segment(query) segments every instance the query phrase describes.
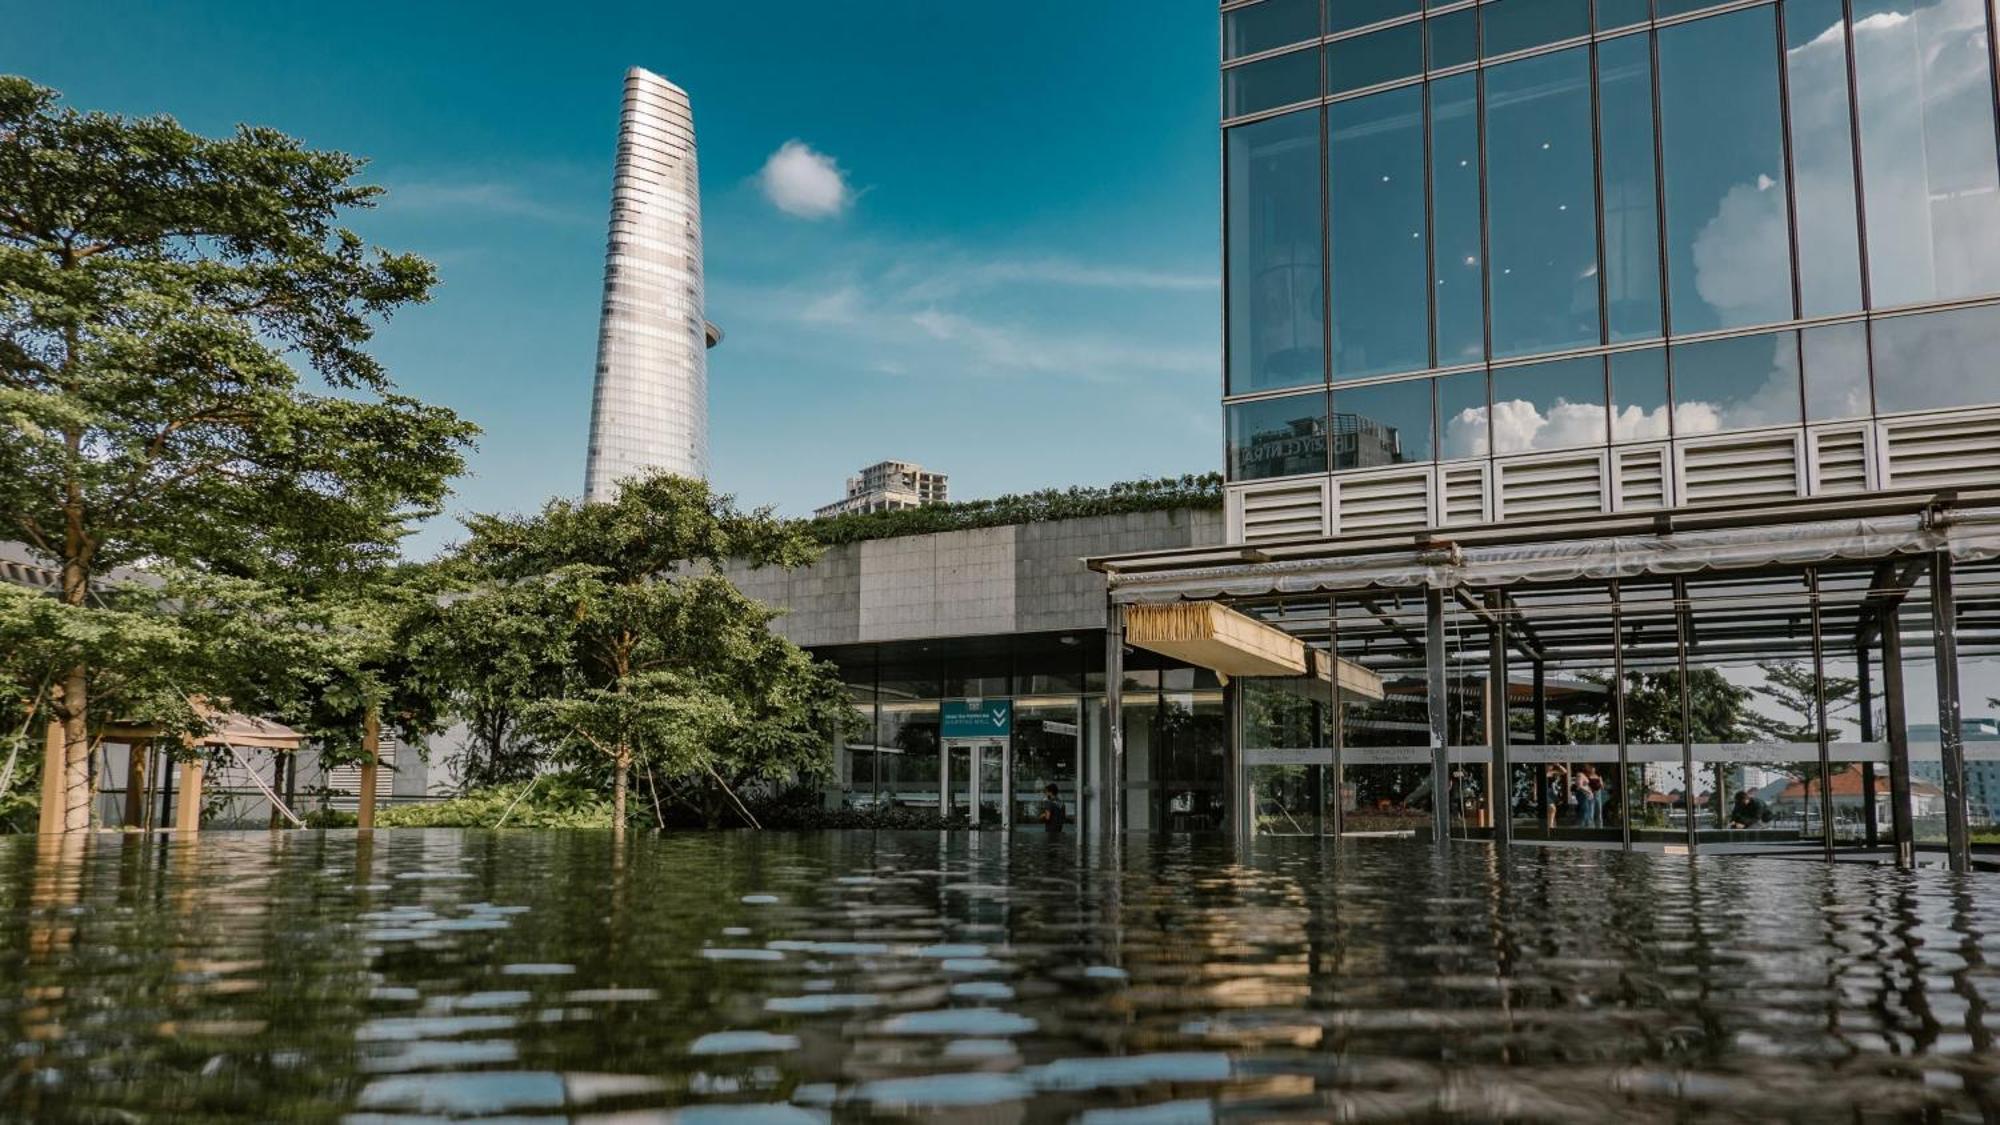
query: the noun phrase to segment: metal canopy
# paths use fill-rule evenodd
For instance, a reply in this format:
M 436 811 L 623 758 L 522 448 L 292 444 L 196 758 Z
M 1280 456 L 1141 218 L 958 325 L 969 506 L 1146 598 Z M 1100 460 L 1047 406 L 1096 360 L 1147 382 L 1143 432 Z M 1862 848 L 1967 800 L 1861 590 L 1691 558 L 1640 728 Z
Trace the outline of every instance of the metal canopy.
M 1218 603 L 1198 602 L 1177 604 L 1132 606 L 1126 611 L 1125 638 L 1127 643 L 1227 676 L 1287 679 L 1311 677 L 1334 684 L 1339 691 L 1358 697 L 1380 699 L 1384 696 L 1381 677 L 1361 665 L 1310 648 L 1291 633 Z

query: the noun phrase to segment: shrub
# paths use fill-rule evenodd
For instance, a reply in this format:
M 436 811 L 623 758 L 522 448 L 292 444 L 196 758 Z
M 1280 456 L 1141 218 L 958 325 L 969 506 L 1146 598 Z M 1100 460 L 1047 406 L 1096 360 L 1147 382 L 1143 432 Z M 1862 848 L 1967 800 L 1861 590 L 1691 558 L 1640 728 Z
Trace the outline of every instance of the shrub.
M 377 826 L 387 827 L 489 828 L 499 826 L 510 828 L 605 829 L 611 828 L 611 803 L 603 793 L 566 774 L 550 774 L 538 780 L 480 788 L 446 801 L 387 806 L 377 813 Z
M 889 511 L 853 513 L 805 522 L 805 531 L 820 543 L 828 546 L 886 538 L 1134 512 L 1222 508 L 1224 483 L 1219 473 L 1120 482 L 1101 487 L 1075 487 Z

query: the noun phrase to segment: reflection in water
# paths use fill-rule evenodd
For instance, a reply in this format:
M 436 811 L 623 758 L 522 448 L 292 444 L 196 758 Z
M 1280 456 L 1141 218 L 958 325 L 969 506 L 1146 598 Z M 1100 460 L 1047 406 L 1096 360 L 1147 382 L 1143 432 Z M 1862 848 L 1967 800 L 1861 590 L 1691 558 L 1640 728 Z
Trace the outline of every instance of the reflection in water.
M 1636 1120 L 1990 1116 L 2000 1111 L 2000 1060 L 1993 1056 L 2000 906 L 1987 877 L 1743 857 L 1674 858 L 1616 852 L 1436 850 L 1390 841 L 1267 840 L 1245 855 L 1222 843 L 1128 841 L 1115 852 L 1073 837 L 914 834 L 716 835 L 632 839 L 615 869 L 608 836 L 384 831 L 369 843 L 349 834 L 205 834 L 196 844 L 120 838 L 38 860 L 33 839 L 0 840 L 0 1015 L 15 1063 L 0 1079 L 0 1117 L 43 1121 L 122 1118 L 134 1106 L 159 1119 L 251 1120 L 653 1119 L 652 1110 L 746 1122 L 967 1113 L 981 1120 L 1203 1121 L 1221 1118 Z

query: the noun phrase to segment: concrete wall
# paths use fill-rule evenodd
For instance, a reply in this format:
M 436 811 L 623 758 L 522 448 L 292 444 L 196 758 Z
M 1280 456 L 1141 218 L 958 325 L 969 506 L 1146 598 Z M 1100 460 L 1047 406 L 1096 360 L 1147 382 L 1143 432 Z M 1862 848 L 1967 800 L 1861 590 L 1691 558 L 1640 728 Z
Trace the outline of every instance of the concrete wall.
M 800 645 L 817 646 L 936 637 L 996 635 L 1103 627 L 1104 579 L 1082 565 L 1088 556 L 1215 544 L 1223 542 L 1224 520 L 1220 509 L 1131 513 L 868 541 L 830 548 L 816 565 L 791 572 L 731 565 L 726 573 L 747 595 L 787 611 L 775 628 Z

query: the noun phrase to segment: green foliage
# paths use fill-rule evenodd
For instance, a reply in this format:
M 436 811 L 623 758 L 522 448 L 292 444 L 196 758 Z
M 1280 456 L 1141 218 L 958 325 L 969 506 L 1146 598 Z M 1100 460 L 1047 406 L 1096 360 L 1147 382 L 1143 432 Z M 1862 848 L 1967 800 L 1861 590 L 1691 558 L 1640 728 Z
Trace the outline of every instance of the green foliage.
M 1120 482 L 1101 487 L 1075 487 L 889 511 L 847 514 L 806 522 L 805 531 L 822 545 L 835 545 L 895 537 L 1126 513 L 1191 509 L 1220 509 L 1223 504 L 1223 480 L 1219 473 Z
M 558 499 L 531 518 L 475 518 L 472 538 L 456 561 L 460 588 L 445 597 L 415 644 L 464 712 L 501 710 L 547 760 L 584 769 L 609 767 L 614 808 L 623 810 L 637 770 L 668 800 L 698 809 L 713 822 L 750 781 L 812 779 L 829 770 L 831 735 L 855 719 L 836 674 L 769 630 L 774 611 L 744 596 L 716 571 L 727 558 L 762 564 L 798 565 L 813 559 L 818 549 L 798 528 L 763 511 L 743 513 L 700 481 L 659 474 L 627 480 L 615 502 L 580 505 Z
M 82 766 L 101 715 L 185 724 L 187 695 L 226 696 L 241 710 L 318 711 L 351 716 L 363 696 L 382 696 L 391 650 L 378 608 L 354 601 L 355 580 L 387 566 L 414 519 L 438 510 L 476 430 L 450 412 L 399 394 L 367 348 L 378 323 L 402 306 L 427 299 L 435 272 L 420 258 L 372 249 L 339 223 L 344 211 L 371 206 L 381 189 L 354 182 L 364 162 L 344 153 L 314 151 L 271 129 L 241 127 L 226 138 L 198 137 L 167 117 L 136 119 L 65 109 L 54 92 L 17 77 L 0 77 L 0 440 L 0 533 L 23 540 L 60 572 L 59 611 L 6 607 L 5 676 L 23 697 L 44 699 L 64 723 L 72 790 L 66 820 L 80 827 Z M 177 602 L 139 582 L 116 592 L 100 588 L 111 567 L 139 562 L 168 572 Z
M 609 829 L 612 825 L 612 807 L 600 788 L 573 775 L 551 774 L 536 781 L 485 787 L 442 802 L 392 805 L 377 811 L 378 827 L 451 828 L 474 828 Z

